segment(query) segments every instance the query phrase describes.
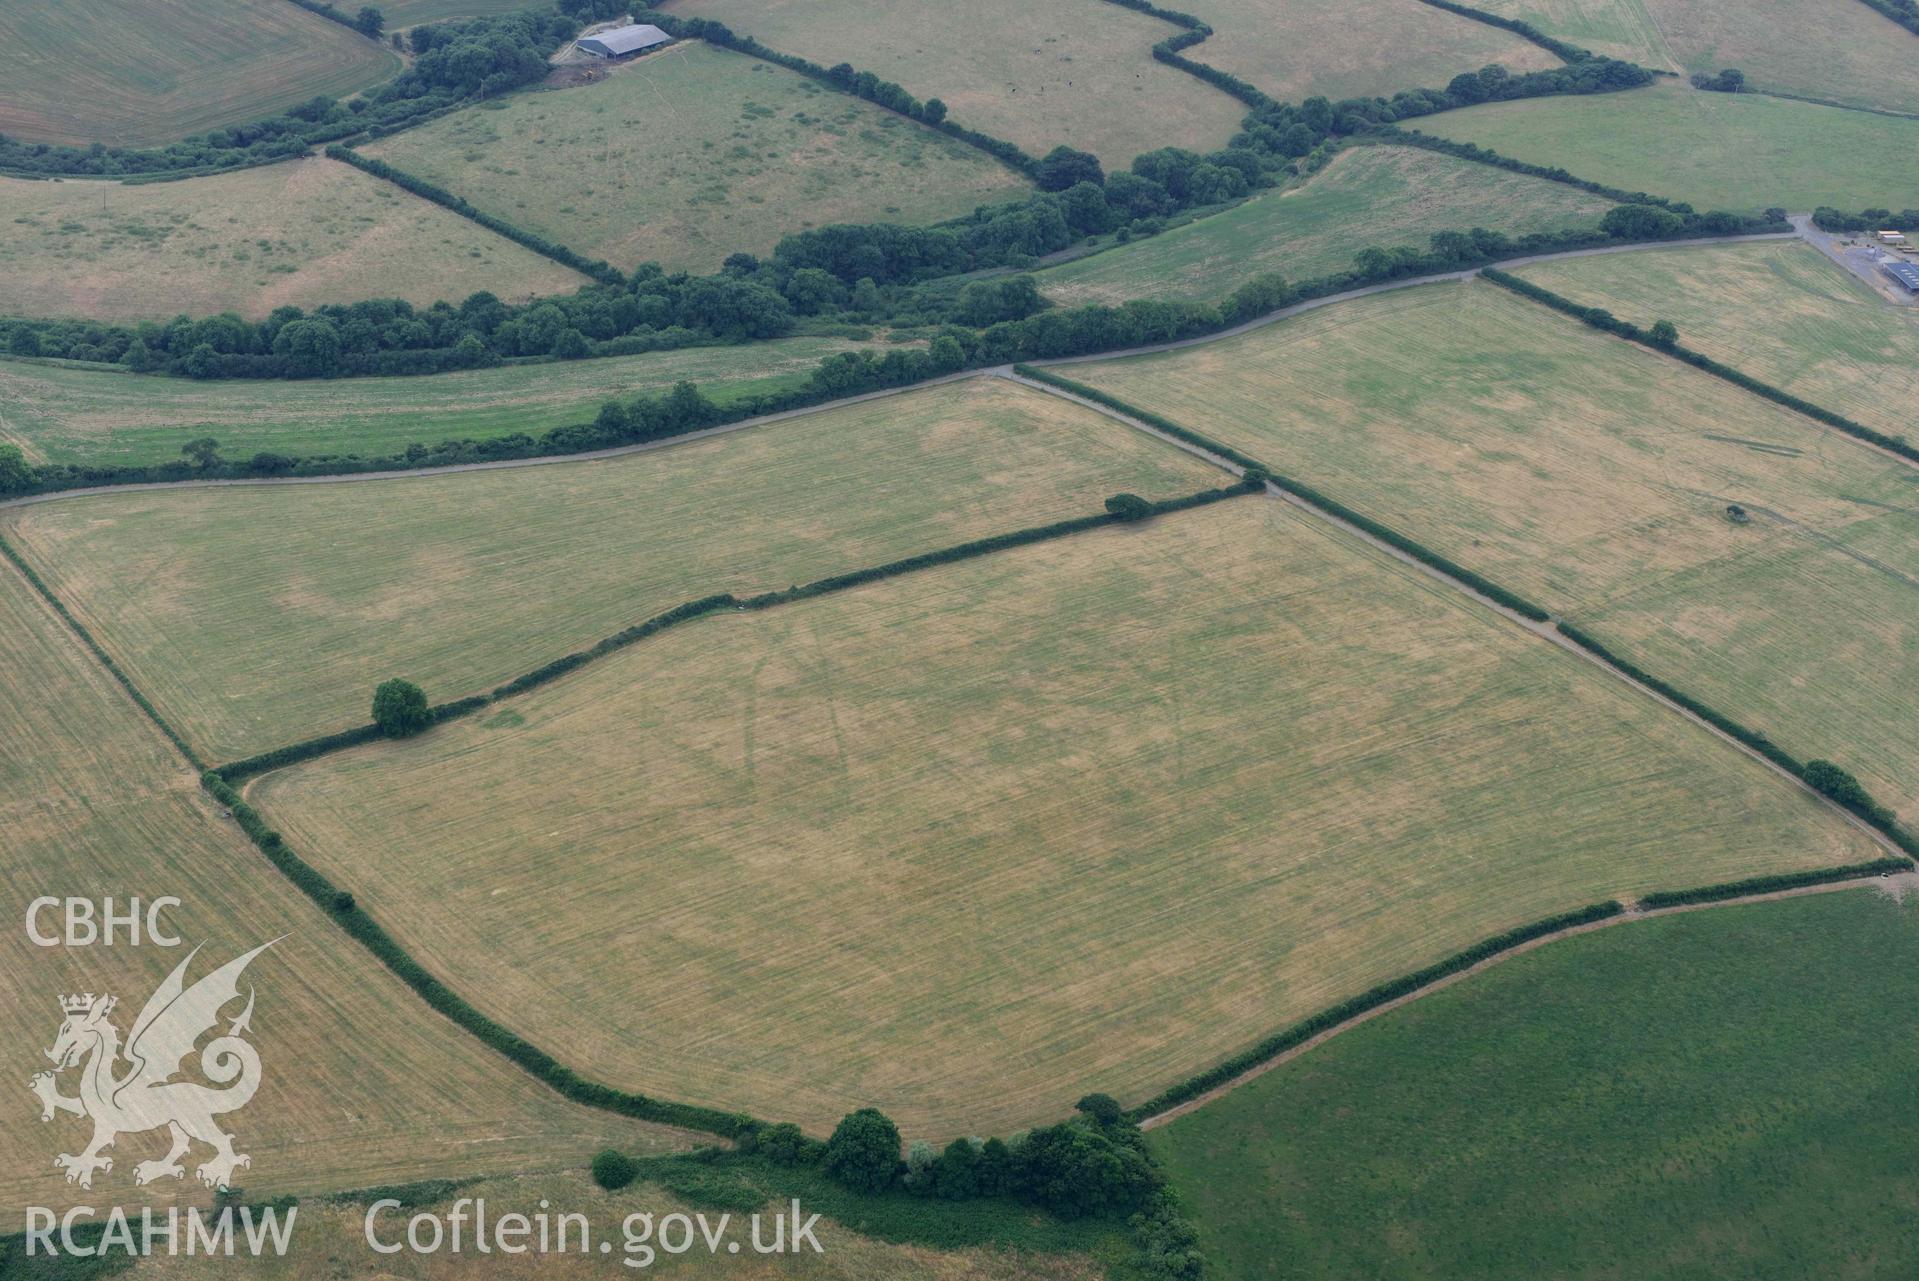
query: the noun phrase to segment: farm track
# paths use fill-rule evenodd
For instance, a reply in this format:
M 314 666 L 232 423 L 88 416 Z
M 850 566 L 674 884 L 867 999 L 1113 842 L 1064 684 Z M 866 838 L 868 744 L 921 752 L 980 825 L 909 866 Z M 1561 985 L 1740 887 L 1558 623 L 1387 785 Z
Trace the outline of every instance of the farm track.
M 167 489 L 348 483 L 583 462 L 641 453 L 796 418 L 974 377 L 1006 376 L 1010 364 L 962 371 L 900 387 L 882 389 L 815 405 L 756 417 L 659 440 L 586 452 L 418 468 L 306 477 L 269 477 L 172 481 L 84 487 L 0 501 L 0 510 L 89 495 Z M 1592 248 L 1513 258 L 1477 268 L 1410 278 L 1355 289 L 1285 307 L 1222 331 L 1169 342 L 1089 355 L 1036 360 L 1030 363 L 1049 367 L 1173 351 L 1227 339 L 1318 308 L 1396 290 L 1471 279 L 1487 267 L 1507 269 L 1564 259 L 1656 249 L 1811 237 L 1800 232 L 1735 235 Z

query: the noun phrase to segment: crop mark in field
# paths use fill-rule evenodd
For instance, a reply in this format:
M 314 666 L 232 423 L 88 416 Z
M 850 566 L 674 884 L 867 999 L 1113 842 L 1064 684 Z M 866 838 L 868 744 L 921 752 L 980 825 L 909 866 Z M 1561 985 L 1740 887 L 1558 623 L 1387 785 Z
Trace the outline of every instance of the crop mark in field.
M 1786 457 L 1800 457 L 1804 453 L 1803 449 L 1761 441 L 1707 432 L 1703 434 L 1706 439 L 1726 443 L 1741 445 L 1753 451 L 1774 454 Z
M 1880 574 L 1911 588 L 1919 589 L 1919 579 L 1901 570 L 1847 545 L 1841 540 L 1770 509 L 1748 503 L 1747 509 L 1790 529 L 1806 538 L 1855 561 Z

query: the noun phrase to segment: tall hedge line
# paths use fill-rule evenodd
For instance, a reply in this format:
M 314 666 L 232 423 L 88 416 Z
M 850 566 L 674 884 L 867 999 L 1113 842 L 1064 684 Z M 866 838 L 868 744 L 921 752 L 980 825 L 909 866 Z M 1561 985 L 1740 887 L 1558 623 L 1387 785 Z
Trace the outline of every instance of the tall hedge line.
M 1624 914 L 1624 905 L 1611 900 L 1548 918 L 1495 935 L 1430 966 L 1386 982 L 1297 1023 L 1205 1071 L 1175 1085 L 1128 1111 L 1128 1116 L 1139 1121 L 1190 1100 L 1299 1045 L 1328 1030 L 1539 937 Z
M 1241 466 L 1259 469 L 1270 484 L 1309 502 L 1420 561 L 1469 586 L 1482 595 L 1534 621 L 1543 622 L 1551 618 L 1547 610 L 1390 527 L 1380 523 L 1321 492 L 1165 418 L 1090 387 L 1031 366 L 1015 366 L 1018 372 L 1098 402 L 1217 454 Z
M 1911 860 L 1888 857 L 1864 863 L 1802 872 L 1758 877 L 1677 891 L 1651 893 L 1639 899 L 1641 909 L 1651 910 L 1691 904 L 1714 902 L 1772 892 L 1911 871 L 1913 867 Z
M 35 571 L 8 542 L 0 538 L 0 555 L 4 556 L 72 630 L 142 711 L 195 769 L 203 770 L 207 767 L 186 741 L 161 714 L 116 662 Z
M 1502 287 L 1550 307 L 1594 327 L 1671 356 L 1773 402 L 1912 461 L 1919 462 L 1919 451 L 1903 436 L 1888 435 L 1802 399 L 1677 343 L 1659 344 L 1648 333 L 1632 323 L 1620 320 L 1604 309 L 1589 308 L 1559 294 L 1504 271 L 1488 268 L 1481 275 Z
M 1589 60 L 1597 57 L 1590 51 L 1548 35 L 1528 22 L 1510 18 L 1449 0 L 1421 0 L 1431 6 L 1479 22 L 1509 31 L 1545 49 L 1569 64 Z
M 589 259 L 569 248 L 474 207 L 462 197 L 377 159 L 361 155 L 350 148 L 337 144 L 326 147 L 325 154 L 437 204 L 533 251 L 607 284 L 618 285 L 624 282 L 622 274 L 603 260 Z

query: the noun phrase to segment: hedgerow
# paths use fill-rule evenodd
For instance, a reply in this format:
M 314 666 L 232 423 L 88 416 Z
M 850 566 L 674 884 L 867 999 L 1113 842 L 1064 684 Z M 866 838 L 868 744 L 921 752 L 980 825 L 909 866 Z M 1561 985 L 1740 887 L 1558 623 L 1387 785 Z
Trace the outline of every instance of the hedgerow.
M 1638 907 L 1647 910 L 1720 901 L 1797 888 L 1911 871 L 1914 867 L 1910 860 L 1891 857 L 1863 863 L 1802 872 L 1757 877 L 1678 891 L 1653 892 L 1638 899 Z
M 1184 1103 L 1331 1029 L 1536 938 L 1624 914 L 1624 905 L 1611 900 L 1548 918 L 1495 935 L 1430 966 L 1386 982 L 1297 1023 L 1218 1064 L 1175 1085 L 1129 1110 L 1127 1115 L 1139 1121 Z
M 1802 399 L 1676 342 L 1659 342 L 1649 332 L 1616 317 L 1604 309 L 1587 307 L 1545 288 L 1504 271 L 1488 268 L 1481 274 L 1498 285 L 1575 318 L 1588 325 L 1659 351 L 1780 405 L 1912 461 L 1919 462 L 1919 451 L 1902 436 L 1888 435 Z

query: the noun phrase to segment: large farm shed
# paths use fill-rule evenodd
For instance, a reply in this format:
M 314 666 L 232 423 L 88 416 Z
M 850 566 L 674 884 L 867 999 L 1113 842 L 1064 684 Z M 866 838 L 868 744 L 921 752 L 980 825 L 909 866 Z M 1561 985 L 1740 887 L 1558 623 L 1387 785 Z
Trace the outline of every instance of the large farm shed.
M 599 32 L 579 39 L 576 44 L 582 51 L 598 57 L 612 59 L 632 56 L 671 41 L 672 37 L 658 27 L 650 24 L 635 24 Z
M 1899 262 L 1890 264 L 1885 269 L 1887 274 L 1910 292 L 1919 293 L 1919 266 L 1909 263 Z

